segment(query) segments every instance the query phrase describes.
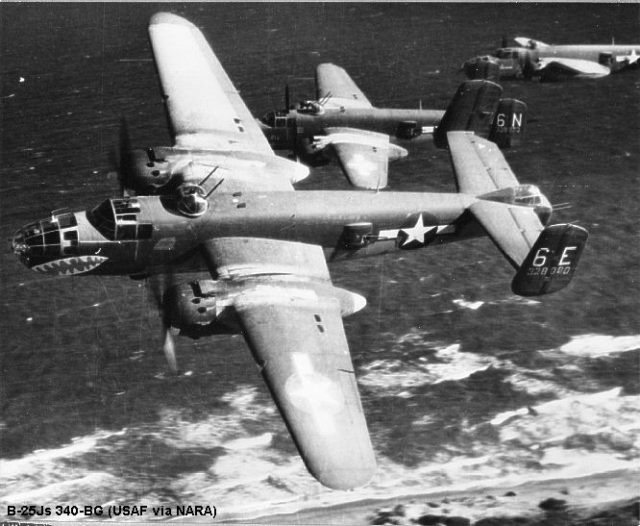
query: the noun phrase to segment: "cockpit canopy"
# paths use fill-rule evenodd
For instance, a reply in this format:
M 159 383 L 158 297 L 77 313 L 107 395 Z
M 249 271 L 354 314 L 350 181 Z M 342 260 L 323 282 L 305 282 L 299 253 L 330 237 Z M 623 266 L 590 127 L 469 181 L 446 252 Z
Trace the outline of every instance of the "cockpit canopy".
M 514 188 L 514 202 L 517 204 L 533 206 L 543 204 L 543 200 L 547 200 L 536 185 L 528 184 L 523 184 Z
M 139 221 L 139 215 L 141 210 L 139 201 L 134 198 L 124 198 L 120 199 L 108 199 L 87 213 L 87 218 L 92 225 L 106 238 L 110 240 L 137 240 L 148 239 L 152 237 L 153 227 L 150 223 L 144 223 Z

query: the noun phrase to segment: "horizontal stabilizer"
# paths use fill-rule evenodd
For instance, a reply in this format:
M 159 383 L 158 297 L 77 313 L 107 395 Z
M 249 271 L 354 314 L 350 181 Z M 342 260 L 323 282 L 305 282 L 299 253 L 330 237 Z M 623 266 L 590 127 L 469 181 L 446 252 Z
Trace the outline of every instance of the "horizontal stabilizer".
M 495 144 L 470 132 L 449 132 L 448 137 L 449 149 L 454 173 L 459 192 L 477 196 L 495 191 L 500 189 L 518 186 L 518 181 L 505 159 L 504 155 Z
M 434 134 L 434 144 L 439 148 L 448 148 L 447 133 L 453 131 L 473 131 L 479 135 L 487 136 L 503 89 L 498 84 L 485 80 L 470 80 L 461 84 L 448 107 Z
M 523 296 L 536 296 L 551 293 L 561 289 L 568 285 L 574 274 L 581 254 L 588 238 L 588 232 L 583 228 L 569 224 L 559 224 L 545 228 L 523 262 L 512 282 L 512 291 L 516 294 Z

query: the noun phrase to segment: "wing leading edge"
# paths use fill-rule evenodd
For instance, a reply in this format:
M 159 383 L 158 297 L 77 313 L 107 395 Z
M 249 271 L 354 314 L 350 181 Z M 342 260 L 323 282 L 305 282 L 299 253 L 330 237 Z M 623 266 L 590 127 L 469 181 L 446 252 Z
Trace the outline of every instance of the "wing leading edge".
M 244 150 L 273 154 L 268 142 L 199 29 L 189 21 L 169 13 L 157 13 L 150 19 L 149 32 L 154 57 L 175 142 L 179 147 L 218 150 Z
M 220 238 L 208 242 L 204 248 L 212 273 L 232 280 L 238 288 L 233 306 L 247 342 L 295 443 L 310 473 L 326 486 L 336 489 L 348 489 L 363 485 L 374 475 L 376 465 L 341 318 L 362 308 L 365 302 L 362 297 L 331 285 L 322 249 L 318 246 L 299 243 L 250 238 Z
M 373 106 L 349 75 L 343 68 L 331 63 L 324 63 L 317 66 L 316 71 L 317 100 L 321 101 L 325 101 L 328 106 L 351 108 L 372 108 Z

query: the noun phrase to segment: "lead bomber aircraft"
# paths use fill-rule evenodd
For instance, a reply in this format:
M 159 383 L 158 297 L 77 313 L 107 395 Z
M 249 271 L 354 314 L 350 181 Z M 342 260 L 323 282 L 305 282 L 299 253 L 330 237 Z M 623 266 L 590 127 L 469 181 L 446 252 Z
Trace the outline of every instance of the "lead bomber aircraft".
M 341 318 L 365 308 L 366 300 L 360 295 L 332 285 L 326 261 L 356 258 L 488 235 L 516 270 L 512 291 L 523 296 L 546 294 L 562 288 L 571 281 L 588 232 L 569 223 L 545 227 L 552 211 L 548 201 L 535 186 L 519 184 L 497 146 L 468 132 L 449 132 L 448 140 L 458 193 L 440 193 L 345 191 L 294 191 L 292 184 L 303 177 L 306 171 L 292 161 L 277 158 L 200 31 L 186 19 L 160 12 L 151 18 L 149 32 L 175 145 L 155 151 L 148 163 L 169 173 L 172 183 L 163 195 L 139 195 L 108 199 L 89 211 L 57 213 L 21 228 L 11 239 L 14 252 L 26 266 L 37 272 L 58 275 L 114 274 L 141 277 L 160 272 L 169 264 L 177 272 L 195 268 L 209 271 L 211 278 L 171 285 L 164 294 L 165 351 L 174 369 L 174 332 L 191 338 L 226 333 L 243 333 L 308 471 L 324 485 L 340 490 L 364 485 L 375 474 L 376 464 Z

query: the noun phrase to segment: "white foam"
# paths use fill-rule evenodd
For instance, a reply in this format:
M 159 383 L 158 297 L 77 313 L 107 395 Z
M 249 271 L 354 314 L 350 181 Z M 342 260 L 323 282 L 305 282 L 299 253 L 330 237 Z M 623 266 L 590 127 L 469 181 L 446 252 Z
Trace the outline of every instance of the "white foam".
M 531 408 L 524 408 L 499 414 L 491 420 L 491 424 L 500 428 L 500 437 L 502 442 L 513 441 L 528 447 L 536 446 L 546 448 L 557 445 L 562 445 L 567 448 L 592 448 L 597 446 L 612 451 L 628 450 L 639 446 L 640 440 L 638 433 L 640 429 L 640 396 L 622 396 L 621 387 L 590 394 L 579 394 L 537 405 Z M 586 442 L 584 437 L 590 437 Z
M 242 438 L 240 438 L 226 442 L 223 445 L 226 449 L 237 450 L 256 448 L 263 448 L 270 445 L 273 437 L 272 433 L 267 432 L 257 436 Z
M 389 392 L 402 393 L 404 397 L 408 396 L 406 389 L 427 384 L 435 384 L 447 381 L 454 381 L 464 379 L 479 371 L 483 371 L 502 362 L 492 357 L 465 352 L 459 352 L 460 344 L 454 344 L 438 348 L 432 360 L 424 356 L 416 360 L 388 359 L 376 360 L 363 367 L 359 376 L 358 382 L 369 387 L 381 388 Z
M 589 357 L 598 357 L 640 349 L 640 335 L 624 336 L 614 336 L 594 334 L 587 334 L 574 337 L 569 343 L 560 347 L 561 351 L 566 354 Z
M 452 301 L 452 302 L 458 306 L 472 310 L 476 310 L 480 308 L 486 302 L 482 301 L 477 301 L 473 302 L 467 301 L 463 299 L 456 299 Z
M 96 445 L 98 441 L 103 440 L 109 437 L 121 435 L 125 432 L 126 428 L 118 432 L 108 433 L 110 432 L 100 431 L 94 434 L 73 438 L 71 443 L 60 448 L 35 450 L 34 452 L 19 459 L 8 460 L 0 459 L 0 473 L 3 479 L 22 475 L 26 473 L 34 473 L 46 465 L 59 460 L 72 457 L 92 450 Z

